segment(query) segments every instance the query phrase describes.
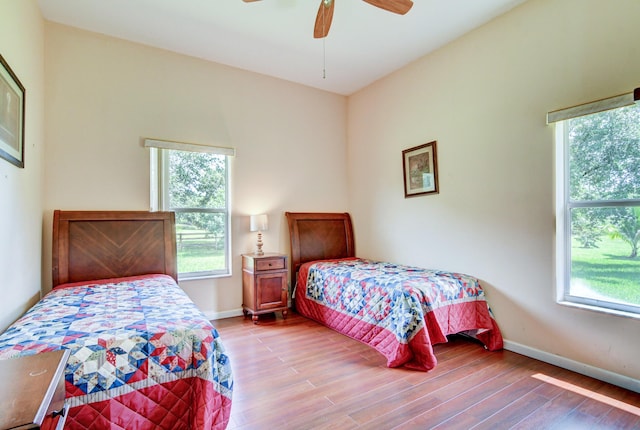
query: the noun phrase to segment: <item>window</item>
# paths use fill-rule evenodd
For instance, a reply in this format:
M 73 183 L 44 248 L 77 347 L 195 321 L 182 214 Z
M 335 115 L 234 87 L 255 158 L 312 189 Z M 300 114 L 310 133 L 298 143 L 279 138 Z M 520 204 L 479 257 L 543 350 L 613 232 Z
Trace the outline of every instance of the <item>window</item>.
M 230 149 L 152 140 L 147 139 L 144 146 L 151 147 L 151 198 L 153 210 L 175 211 L 178 272 L 181 279 L 217 276 L 230 274 L 229 249 L 230 240 L 229 179 L 229 157 L 234 151 Z
M 640 317 L 640 260 L 638 248 L 640 244 L 640 104 L 635 103 L 640 92 L 636 89 L 636 96 L 629 94 L 549 114 L 549 122 L 556 122 L 557 162 L 557 273 L 559 300 L 586 307 Z

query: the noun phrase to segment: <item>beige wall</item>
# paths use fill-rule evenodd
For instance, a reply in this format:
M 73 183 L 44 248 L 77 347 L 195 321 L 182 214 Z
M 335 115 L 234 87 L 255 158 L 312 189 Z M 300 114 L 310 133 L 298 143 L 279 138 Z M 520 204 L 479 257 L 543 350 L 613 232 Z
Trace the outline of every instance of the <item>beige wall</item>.
M 359 255 L 469 273 L 481 277 L 509 348 L 565 364 L 640 380 L 640 363 L 637 358 L 638 321 L 558 306 L 554 300 L 554 130 L 543 121 L 547 111 L 625 92 L 640 85 L 639 27 L 640 3 L 634 0 L 533 0 L 347 99 L 271 78 L 42 21 L 34 1 L 0 0 L 0 50 L 27 88 L 26 169 L 18 169 L 0 159 L 0 328 L 4 328 L 37 299 L 41 288 L 50 288 L 50 227 L 52 209 L 147 209 L 149 204 L 149 157 L 140 140 L 149 137 L 234 146 L 238 152 L 232 163 L 233 227 L 233 277 L 181 283 L 200 308 L 212 316 L 235 314 L 241 305 L 240 254 L 252 250 L 255 238 L 248 231 L 248 214 L 265 211 L 271 216 L 270 229 L 265 235 L 265 250 L 289 252 L 284 210 L 352 211 Z M 441 194 L 407 199 L 403 196 L 401 150 L 437 139 Z M 44 252 L 40 248 L 44 224 Z
M 289 242 L 284 211 L 329 210 L 345 211 L 347 207 L 346 176 L 346 98 L 260 75 L 52 23 L 46 23 L 46 179 L 44 203 L 45 216 L 50 219 L 53 209 L 116 209 L 147 210 L 149 206 L 149 152 L 141 144 L 146 137 L 197 143 L 213 143 L 236 148 L 237 155 L 232 159 L 232 277 L 180 283 L 204 312 L 213 317 L 237 314 L 242 306 L 240 254 L 254 250 L 256 237 L 249 231 L 248 214 L 265 212 L 270 216 L 269 229 L 264 235 L 264 251 L 289 253 Z M 46 275 L 50 272 L 50 246 L 48 242 L 44 258 Z M 50 230 L 44 234 L 50 243 Z M 51 286 L 49 276 L 45 288 Z
M 585 365 L 635 379 L 636 389 L 640 388 L 639 348 L 640 321 L 565 307 L 555 303 L 554 228 L 554 130 L 544 122 L 548 111 L 627 92 L 640 85 L 639 25 L 640 2 L 633 0 L 531 0 L 494 21 L 350 97 L 348 113 L 349 202 L 354 221 L 359 255 L 469 273 L 482 279 L 487 288 L 490 303 L 510 348 L 547 359 L 556 359 L 577 369 Z M 439 195 L 403 198 L 401 150 L 437 139 L 440 188 Z
M 0 330 L 4 329 L 40 298 L 41 282 L 42 180 L 42 157 L 44 146 L 43 134 L 44 90 L 44 49 L 43 36 L 44 22 L 35 1 L 0 0 L 0 52 L 26 89 L 25 104 L 25 167 L 20 169 L 0 158 Z

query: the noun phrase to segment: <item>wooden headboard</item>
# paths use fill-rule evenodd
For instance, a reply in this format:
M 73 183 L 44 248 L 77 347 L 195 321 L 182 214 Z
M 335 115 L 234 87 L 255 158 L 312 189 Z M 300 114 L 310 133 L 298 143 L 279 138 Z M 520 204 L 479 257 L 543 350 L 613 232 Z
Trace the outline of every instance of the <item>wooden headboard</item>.
M 175 214 L 170 212 L 114 211 L 65 211 L 55 210 L 53 220 L 53 242 L 52 263 L 53 287 L 65 283 L 150 274 L 168 274 L 177 281 L 176 238 L 175 233 Z
M 291 249 L 291 286 L 294 288 L 298 270 L 302 264 L 310 261 L 351 257 L 355 257 L 355 244 L 351 219 L 349 213 L 304 213 L 286 212 L 285 215 L 288 221 Z

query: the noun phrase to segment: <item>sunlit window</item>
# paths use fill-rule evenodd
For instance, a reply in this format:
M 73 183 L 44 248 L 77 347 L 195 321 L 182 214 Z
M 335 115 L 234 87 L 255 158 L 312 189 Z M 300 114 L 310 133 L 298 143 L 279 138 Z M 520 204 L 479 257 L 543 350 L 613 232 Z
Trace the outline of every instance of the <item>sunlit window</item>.
M 601 308 L 640 315 L 640 261 L 638 250 L 640 243 L 640 106 L 632 100 L 630 105 L 611 107 L 570 117 L 556 122 L 558 151 L 557 175 L 558 187 L 557 211 L 558 223 L 558 278 L 561 300 Z
M 181 279 L 226 275 L 230 273 L 229 254 L 230 234 L 229 222 L 230 218 L 229 203 L 229 175 L 228 156 L 208 148 L 204 151 L 185 150 L 161 148 L 152 148 L 152 200 L 152 204 L 156 209 L 175 212 L 178 271 Z

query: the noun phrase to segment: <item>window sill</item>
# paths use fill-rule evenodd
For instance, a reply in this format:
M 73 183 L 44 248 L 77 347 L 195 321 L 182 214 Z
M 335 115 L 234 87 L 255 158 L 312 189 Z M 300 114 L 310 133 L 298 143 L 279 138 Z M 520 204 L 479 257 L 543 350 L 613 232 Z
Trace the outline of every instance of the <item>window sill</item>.
M 607 314 L 615 316 L 640 320 L 640 314 L 636 313 L 618 310 L 612 309 L 596 306 L 562 300 L 556 302 L 563 306 L 575 308 L 595 312 Z
M 178 275 L 178 282 L 191 281 L 204 280 L 208 279 L 225 278 L 230 277 L 233 275 L 230 273 L 226 273 L 224 274 L 215 274 L 196 276 L 184 277 L 180 277 L 182 276 Z

